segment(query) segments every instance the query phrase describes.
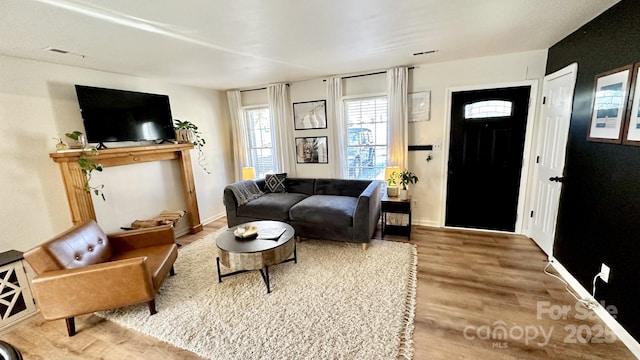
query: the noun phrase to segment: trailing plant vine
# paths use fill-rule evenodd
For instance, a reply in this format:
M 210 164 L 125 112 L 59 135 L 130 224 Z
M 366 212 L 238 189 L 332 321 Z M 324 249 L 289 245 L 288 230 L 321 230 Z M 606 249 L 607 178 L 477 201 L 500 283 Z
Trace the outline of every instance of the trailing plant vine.
M 90 156 L 95 156 L 99 154 L 98 150 L 94 147 L 87 149 L 85 146 L 84 141 L 80 139 L 84 134 L 77 130 L 69 133 L 65 133 L 65 136 L 77 142 L 81 142 L 83 147 L 81 155 L 78 159 L 79 166 L 86 180 L 83 187 L 84 190 L 90 193 L 94 193 L 96 196 L 100 196 L 105 202 L 106 200 L 104 194 L 101 190 L 105 189 L 103 184 L 93 186 L 91 183 L 93 171 L 103 172 L 103 166 L 99 163 L 95 162 Z
M 189 142 L 193 143 L 198 152 L 197 160 L 198 164 L 207 174 L 211 174 L 210 170 L 207 168 L 206 161 L 206 157 L 203 151 L 203 148 L 207 141 L 202 137 L 202 133 L 198 130 L 198 126 L 193 123 L 189 121 L 183 121 L 178 119 L 174 119 L 174 130 L 186 130 L 190 132 L 192 136 L 187 139 L 178 139 L 179 142 Z
M 87 150 L 83 150 L 82 156 L 78 159 L 78 163 L 82 171 L 86 178 L 84 186 L 84 190 L 88 192 L 93 192 L 96 196 L 100 196 L 104 201 L 106 200 L 103 191 L 104 185 L 102 184 L 95 186 L 91 185 L 92 173 L 94 171 L 103 172 L 103 166 L 87 156 Z M 98 149 L 92 148 L 88 150 L 90 155 L 94 156 L 99 154 Z

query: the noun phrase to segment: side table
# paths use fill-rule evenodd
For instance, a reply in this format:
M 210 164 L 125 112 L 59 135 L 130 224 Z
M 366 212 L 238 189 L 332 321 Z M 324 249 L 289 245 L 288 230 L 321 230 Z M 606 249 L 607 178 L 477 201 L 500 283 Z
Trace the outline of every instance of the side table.
M 23 263 L 23 259 L 22 252 L 13 250 L 0 253 L 0 330 L 36 312 L 36 308 L 32 296 L 29 283 Z
M 402 200 L 398 197 L 389 197 L 384 193 L 381 200 L 382 224 L 382 236 L 387 235 L 385 234 L 407 236 L 410 241 L 411 227 L 411 199 Z M 388 213 L 399 214 L 408 214 L 408 222 L 406 225 L 388 224 L 387 217 Z

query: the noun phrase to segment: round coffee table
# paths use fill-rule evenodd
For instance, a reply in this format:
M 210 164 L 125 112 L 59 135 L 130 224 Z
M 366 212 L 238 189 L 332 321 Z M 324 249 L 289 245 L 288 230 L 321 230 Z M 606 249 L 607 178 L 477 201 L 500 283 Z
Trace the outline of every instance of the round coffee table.
M 277 221 L 256 221 L 239 225 L 228 229 L 218 236 L 216 243 L 219 250 L 219 255 L 216 259 L 219 282 L 222 282 L 222 278 L 254 270 L 259 270 L 266 285 L 268 294 L 270 290 L 268 267 L 290 261 L 297 263 L 297 255 L 294 228 L 288 224 Z M 238 238 L 234 235 L 234 231 L 238 226 L 258 226 L 257 238 Z M 225 274 L 221 274 L 220 263 L 229 269 L 239 269 Z M 274 239 L 266 238 L 270 235 L 282 233 Z

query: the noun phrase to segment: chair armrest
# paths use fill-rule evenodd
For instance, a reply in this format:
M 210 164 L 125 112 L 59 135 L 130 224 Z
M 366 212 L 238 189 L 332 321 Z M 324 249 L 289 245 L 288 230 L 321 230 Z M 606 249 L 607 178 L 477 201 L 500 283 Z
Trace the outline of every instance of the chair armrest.
M 107 235 L 110 242 L 117 252 L 122 252 L 147 247 L 165 244 L 175 244 L 175 237 L 172 225 L 164 225 L 150 228 L 144 228 L 122 232 Z
M 148 267 L 146 256 L 85 266 L 81 268 L 50 271 L 36 276 L 31 282 L 35 297 L 44 318 L 50 320 L 64 318 L 139 303 L 153 299 L 155 295 L 151 273 Z
M 374 180 L 365 189 L 358 198 L 355 211 L 353 217 L 354 224 L 353 225 L 354 229 L 353 233 L 354 241 L 359 242 L 369 242 L 375 231 L 380 216 L 381 198 L 381 181 Z

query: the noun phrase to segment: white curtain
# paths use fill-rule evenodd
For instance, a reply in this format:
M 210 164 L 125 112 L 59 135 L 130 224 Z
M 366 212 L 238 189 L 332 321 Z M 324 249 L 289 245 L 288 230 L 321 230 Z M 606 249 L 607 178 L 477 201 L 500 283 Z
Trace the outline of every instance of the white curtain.
M 328 123 L 332 136 L 328 138 L 329 144 L 329 160 L 330 170 L 329 174 L 331 178 L 348 178 L 346 147 L 346 131 L 347 127 L 344 119 L 342 97 L 342 77 L 332 77 L 327 80 L 327 117 Z
M 408 167 L 408 67 L 398 67 L 387 70 L 387 77 L 388 113 L 388 122 L 389 126 L 388 137 L 389 156 L 387 161 L 389 166 L 399 166 L 402 170 Z
M 293 125 L 291 105 L 289 94 L 289 87 L 285 84 L 274 84 L 267 86 L 267 93 L 270 112 L 273 124 L 275 143 L 275 150 L 274 159 L 277 172 L 284 172 L 291 176 L 296 176 L 296 165 Z
M 227 97 L 232 131 L 234 155 L 235 173 L 236 182 L 242 180 L 242 168 L 249 165 L 248 153 L 245 150 L 249 147 L 247 143 L 248 139 L 246 125 L 243 116 L 240 91 L 236 90 L 227 91 Z

